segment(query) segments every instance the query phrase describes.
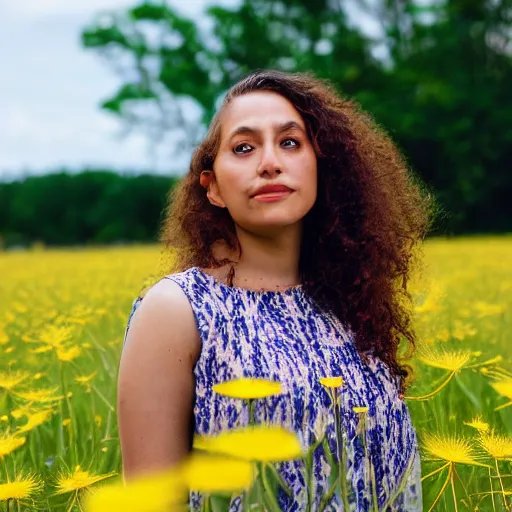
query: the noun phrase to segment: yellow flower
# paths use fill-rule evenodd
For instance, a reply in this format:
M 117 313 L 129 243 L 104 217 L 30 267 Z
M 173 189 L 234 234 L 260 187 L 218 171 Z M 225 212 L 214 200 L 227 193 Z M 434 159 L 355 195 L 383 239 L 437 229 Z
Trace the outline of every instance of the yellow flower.
M 467 350 L 458 350 L 434 349 L 423 347 L 418 351 L 418 359 L 430 366 L 447 370 L 454 372 L 458 371 L 468 364 L 473 357 L 471 351 Z
M 14 371 L 16 372 L 4 373 L 5 372 L 0 373 L 0 388 L 7 389 L 5 390 L 10 390 L 28 378 L 30 374 L 26 372 L 22 371 Z
M 0 459 L 4 456 L 9 454 L 18 448 L 25 444 L 26 438 L 24 437 L 18 437 L 15 435 L 11 435 L 5 434 L 0 437 Z
M 510 401 L 496 408 L 496 410 L 512 405 L 512 378 L 505 378 L 505 379 L 491 383 L 491 385 L 495 390 L 499 394 L 504 397 L 508 398 Z
M 33 476 L 28 476 L 24 478 L 20 475 L 12 481 L 7 481 L 9 482 L 0 485 L 0 501 L 5 501 L 10 499 L 17 500 L 30 498 L 34 492 L 41 488 L 42 483 Z
M 218 435 L 209 437 L 203 436 L 195 436 L 195 446 L 199 446 L 203 449 L 211 452 L 248 460 L 267 461 L 281 461 L 297 459 L 304 456 L 299 440 L 295 434 L 281 427 L 260 425 L 258 426 L 246 427 L 234 430 L 222 432 Z
M 71 419 L 69 418 L 65 418 L 64 420 L 63 418 L 62 425 L 65 427 L 71 424 Z
M 86 512 L 125 512 L 133 509 L 139 512 L 155 512 L 181 510 L 182 508 L 178 504 L 183 502 L 186 496 L 186 487 L 181 478 L 175 470 L 168 470 L 163 472 L 142 476 L 132 479 L 125 484 L 121 481 L 93 489 L 86 496 L 84 502 Z
M 479 312 L 478 317 L 481 318 L 487 316 L 491 316 L 500 314 L 505 312 L 506 309 L 504 305 L 498 304 L 493 304 L 482 301 L 477 301 L 474 305 L 475 309 Z
M 195 452 L 190 455 L 181 468 L 181 474 L 187 486 L 192 490 L 209 493 L 220 492 L 238 492 L 250 488 L 255 477 L 255 469 L 254 464 L 245 460 L 241 460 L 220 456 L 214 456 Z
M 74 333 L 74 329 L 70 327 L 65 327 L 53 325 L 48 325 L 39 335 L 39 341 L 46 345 L 56 348 L 60 346 L 71 339 Z
M 80 355 L 82 351 L 80 347 L 75 345 L 76 346 L 64 347 L 60 346 L 56 348 L 56 352 L 57 356 L 60 361 L 67 362 L 71 361 Z
M 507 436 L 496 434 L 492 431 L 488 432 L 482 433 L 480 437 L 479 441 L 483 449 L 495 459 L 501 459 L 512 460 L 512 436 Z
M 320 378 L 319 380 L 322 385 L 329 388 L 338 388 L 342 386 L 343 386 L 344 382 L 342 377 L 338 376 L 336 377 L 328 377 Z
M 357 413 L 364 413 L 368 412 L 369 408 L 370 407 L 364 406 L 366 407 L 353 407 L 353 411 Z
M 77 383 L 82 384 L 84 385 L 89 383 L 94 377 L 97 373 L 97 371 L 95 371 L 91 373 L 92 374 L 82 376 L 78 376 L 74 379 Z
M 241 378 L 218 384 L 213 386 L 213 392 L 233 398 L 246 399 L 256 399 L 268 397 L 274 395 L 278 395 L 282 393 L 281 383 L 264 379 L 256 378 Z
M 54 394 L 58 389 L 57 387 L 50 389 L 44 389 L 31 391 L 21 392 L 16 392 L 16 395 L 24 399 L 29 401 L 42 402 L 50 402 L 59 400 L 65 397 L 61 396 L 55 396 Z
M 102 421 L 102 415 L 95 415 L 95 422 L 98 428 L 101 427 L 103 419 Z
M 473 418 L 471 422 L 464 422 L 464 424 L 472 427 L 479 431 L 486 432 L 489 428 L 489 424 L 483 421 L 481 417 L 479 416 L 475 418 Z
M 82 471 L 80 466 L 77 464 L 73 473 L 67 476 L 62 475 L 58 478 L 57 485 L 57 490 L 55 494 L 62 494 L 83 489 L 97 482 L 113 476 L 117 473 L 113 472 L 102 475 L 93 475 L 86 471 Z
M 48 409 L 46 410 L 39 411 L 28 416 L 28 420 L 26 424 L 17 429 L 16 434 L 24 433 L 29 431 L 44 423 L 49 420 L 53 412 L 52 410 Z
M 470 440 L 449 435 L 444 436 L 437 434 L 426 434 L 424 438 L 423 446 L 428 453 L 437 459 L 445 460 L 447 462 L 474 465 L 485 466 L 477 461 L 478 455 L 475 451 L 473 446 Z

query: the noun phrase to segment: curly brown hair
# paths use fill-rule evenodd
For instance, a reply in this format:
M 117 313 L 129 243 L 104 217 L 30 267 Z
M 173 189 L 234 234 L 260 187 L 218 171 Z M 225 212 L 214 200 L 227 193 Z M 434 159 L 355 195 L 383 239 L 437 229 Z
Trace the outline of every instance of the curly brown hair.
M 408 342 L 407 358 L 413 353 L 415 334 L 411 324 L 412 298 L 407 289 L 412 265 L 431 226 L 435 204 L 432 195 L 409 169 L 400 153 L 388 136 L 356 102 L 340 96 L 330 82 L 318 78 L 309 73 L 289 73 L 273 70 L 260 70 L 250 74 L 234 85 L 227 93 L 204 139 L 195 150 L 188 173 L 176 188 L 171 190 L 160 237 L 166 249 L 173 249 L 175 272 L 195 266 L 213 268 L 224 265 L 228 261 L 215 259 L 212 248 L 215 243 L 221 242 L 231 249 L 241 251 L 233 221 L 227 209 L 212 206 L 199 182 L 202 170 L 212 169 L 220 143 L 220 115 L 233 98 L 255 91 L 272 91 L 288 99 L 302 117 L 317 156 L 318 180 L 317 200 L 303 220 L 303 230 L 299 266 L 300 278 L 306 292 L 322 307 L 333 312 L 354 335 L 357 349 L 365 361 L 370 353 L 388 365 L 402 393 L 411 367 L 399 362 L 400 335 Z

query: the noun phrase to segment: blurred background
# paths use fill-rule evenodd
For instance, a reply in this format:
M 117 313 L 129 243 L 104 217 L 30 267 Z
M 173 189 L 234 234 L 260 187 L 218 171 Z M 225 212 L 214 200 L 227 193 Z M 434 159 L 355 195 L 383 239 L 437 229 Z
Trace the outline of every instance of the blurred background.
M 437 221 L 434 232 L 445 236 L 512 232 L 512 0 L 158 0 L 141 2 L 124 0 L 20 0 L 0 3 L 2 62 L 0 85 L 0 247 L 9 250 L 40 244 L 51 246 L 155 242 L 167 192 L 186 173 L 193 148 L 198 143 L 225 91 L 245 74 L 259 68 L 275 68 L 290 71 L 311 71 L 334 82 L 340 92 L 359 101 L 389 132 L 419 176 L 432 189 L 445 213 Z

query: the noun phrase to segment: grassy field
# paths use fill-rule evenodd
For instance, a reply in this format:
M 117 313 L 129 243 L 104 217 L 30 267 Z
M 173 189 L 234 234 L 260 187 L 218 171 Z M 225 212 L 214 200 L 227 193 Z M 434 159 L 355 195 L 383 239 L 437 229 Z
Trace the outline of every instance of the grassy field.
M 121 248 L 0 253 L 0 485 L 0 510 L 79 510 L 81 492 L 121 471 L 115 408 L 117 372 L 125 325 L 133 299 L 141 289 L 165 273 L 166 262 L 156 247 Z M 414 281 L 412 291 L 415 297 L 415 323 L 420 344 L 413 362 L 416 379 L 407 396 L 422 448 L 424 508 L 438 510 L 506 510 L 504 502 L 512 502 L 512 237 L 428 241 L 425 246 L 426 274 Z M 17 495 L 20 499 L 6 500 Z

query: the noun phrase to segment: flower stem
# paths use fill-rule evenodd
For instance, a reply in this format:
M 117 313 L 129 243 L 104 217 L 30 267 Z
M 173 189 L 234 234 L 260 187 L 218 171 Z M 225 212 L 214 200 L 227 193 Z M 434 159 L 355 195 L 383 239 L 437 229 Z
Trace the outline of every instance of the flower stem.
M 489 474 L 489 478 L 491 494 L 493 508 L 493 512 L 496 512 L 494 496 L 494 487 L 492 479 L 491 471 L 491 467 L 489 467 L 488 470 Z
M 504 488 L 503 483 L 503 482 L 499 468 L 498 461 L 499 460 L 495 459 L 496 470 L 497 474 L 499 480 L 502 493 L 503 500 L 504 502 L 505 510 L 508 510 L 508 505 Z
M 346 468 L 346 452 L 345 441 L 342 430 L 340 401 L 337 388 L 334 392 L 334 404 L 335 426 L 337 446 L 339 465 L 340 463 L 339 480 L 340 488 L 344 512 L 348 512 L 350 509 L 349 507 Z
M 426 395 L 420 396 L 406 396 L 405 399 L 410 400 L 416 400 L 420 401 L 427 400 L 438 393 L 439 392 L 448 384 L 455 375 L 457 371 L 452 371 L 444 382 L 434 390 Z
M 455 512 L 458 512 L 457 500 L 455 488 L 454 477 L 454 470 L 452 467 L 450 473 L 450 478 L 452 491 L 454 503 Z

